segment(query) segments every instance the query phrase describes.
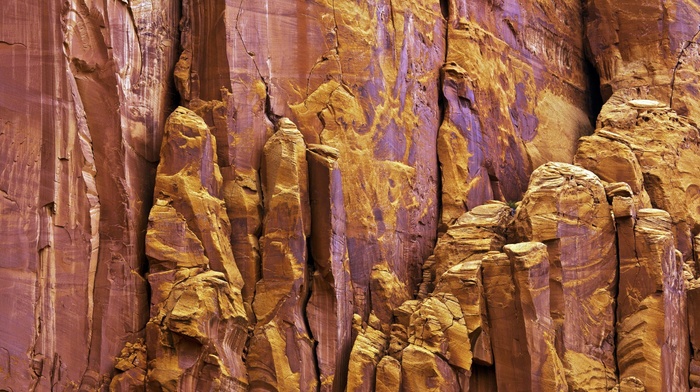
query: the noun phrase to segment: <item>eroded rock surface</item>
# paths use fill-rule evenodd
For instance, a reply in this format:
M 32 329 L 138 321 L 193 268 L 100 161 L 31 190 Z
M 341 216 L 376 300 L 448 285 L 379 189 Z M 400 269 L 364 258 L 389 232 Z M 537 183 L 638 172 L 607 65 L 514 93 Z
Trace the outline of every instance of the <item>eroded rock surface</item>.
M 155 204 L 151 211 L 146 239 L 146 251 L 150 266 L 149 282 L 151 287 L 151 318 L 146 327 L 149 364 L 145 388 L 152 390 L 214 390 L 219 389 L 243 391 L 249 386 L 242 356 L 248 336 L 248 322 L 241 295 L 242 279 L 235 264 L 229 240 L 231 230 L 223 201 L 219 197 L 222 180 L 217 163 L 216 142 L 203 119 L 190 110 L 180 107 L 167 120 L 156 180 Z
M 550 266 L 549 279 L 551 314 L 556 332 L 556 344 L 567 373 L 567 383 L 570 389 L 585 388 L 589 390 L 606 390 L 616 384 L 614 355 L 615 305 L 617 262 L 614 224 L 604 188 L 598 177 L 591 172 L 573 165 L 558 163 L 547 163 L 533 172 L 528 191 L 518 209 L 515 221 L 517 234 L 520 239 L 541 242 L 547 245 Z
M 0 391 L 281 390 L 363 391 L 700 390 L 699 252 L 700 164 L 696 121 L 700 118 L 697 90 L 700 7 L 691 0 L 589 1 L 333 0 L 129 0 L 48 2 L 8 0 L 0 8 L 0 243 L 5 251 L 0 258 L 0 311 L 9 321 L 0 326 Z M 592 136 L 588 136 L 602 99 L 606 100 Z

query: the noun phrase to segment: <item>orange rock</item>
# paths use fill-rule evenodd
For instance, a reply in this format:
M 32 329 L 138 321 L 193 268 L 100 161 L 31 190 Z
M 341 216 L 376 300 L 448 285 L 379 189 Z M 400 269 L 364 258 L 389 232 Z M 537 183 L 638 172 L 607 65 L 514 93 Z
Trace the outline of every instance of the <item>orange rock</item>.
M 146 238 L 146 247 L 151 265 L 149 280 L 152 289 L 151 318 L 147 325 L 148 363 L 147 388 L 161 390 L 224 388 L 230 390 L 245 390 L 248 384 L 243 355 L 247 338 L 248 322 L 240 291 L 243 282 L 234 262 L 229 243 L 230 227 L 222 201 L 216 197 L 221 186 L 221 177 L 216 159 L 215 141 L 204 121 L 193 112 L 181 107 L 168 118 L 156 180 L 156 202 L 149 217 L 149 228 Z M 128 371 L 114 384 L 116 388 L 125 388 L 130 381 L 126 381 Z
M 465 212 L 492 199 L 507 201 L 519 201 L 527 187 L 528 179 L 533 169 L 548 161 L 570 162 L 575 151 L 577 138 L 591 132 L 587 104 L 588 96 L 583 44 L 582 2 L 569 0 L 557 3 L 517 3 L 508 1 L 470 2 L 449 0 L 446 63 L 442 70 L 442 91 L 446 101 L 445 119 L 440 126 L 437 149 L 441 166 L 442 186 L 442 226 L 443 231 Z
M 619 311 L 617 346 L 617 356 L 621 380 L 634 376 L 647 391 L 661 391 L 670 388 L 674 390 L 688 390 L 688 378 L 689 354 L 685 291 L 681 257 L 677 257 L 674 252 L 671 217 L 667 212 L 653 209 L 643 209 L 638 212 L 638 219 L 634 225 L 634 242 L 635 258 L 621 259 L 620 272 L 620 297 L 626 299 L 628 305 Z

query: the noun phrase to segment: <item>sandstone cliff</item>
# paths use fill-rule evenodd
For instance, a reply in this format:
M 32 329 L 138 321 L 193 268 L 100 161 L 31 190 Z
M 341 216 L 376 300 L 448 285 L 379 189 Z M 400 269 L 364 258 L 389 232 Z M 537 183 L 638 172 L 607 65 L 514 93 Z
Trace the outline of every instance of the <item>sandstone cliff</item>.
M 0 391 L 610 391 L 700 391 L 700 171 L 700 97 L 698 91 L 700 3 L 695 1 L 387 0 L 104 0 L 6 0 L 0 7 L 0 242 L 5 252 L 0 258 L 0 312 L 7 321 L 0 326 Z

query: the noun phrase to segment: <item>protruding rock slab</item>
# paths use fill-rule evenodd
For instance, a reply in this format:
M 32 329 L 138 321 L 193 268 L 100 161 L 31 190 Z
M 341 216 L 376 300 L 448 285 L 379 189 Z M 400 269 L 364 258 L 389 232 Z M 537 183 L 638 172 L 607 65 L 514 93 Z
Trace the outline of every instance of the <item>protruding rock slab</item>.
M 442 357 L 427 349 L 419 346 L 411 345 L 404 350 L 402 364 L 402 385 L 405 390 L 410 391 L 443 392 L 457 392 L 461 390 L 459 383 L 454 371 L 446 361 Z
M 307 305 L 306 314 L 310 330 L 316 342 L 316 355 L 319 371 L 321 391 L 330 391 L 343 392 L 346 386 L 347 368 L 351 348 L 352 314 L 352 293 L 345 234 L 346 230 L 346 218 L 340 170 L 337 161 L 339 153 L 336 149 L 319 145 L 309 145 L 306 156 L 309 168 L 309 197 L 311 205 L 311 256 L 315 270 L 311 283 L 311 296 Z
M 482 261 L 475 260 L 458 264 L 447 271 L 438 279 L 435 285 L 434 293 L 443 293 L 452 295 L 456 298 L 461 309 L 468 332 L 474 360 L 483 365 L 493 365 L 493 359 L 489 322 L 487 317 L 486 300 L 482 280 Z
M 222 273 L 214 271 L 203 272 L 196 270 L 182 269 L 174 275 L 176 280 L 169 284 L 166 301 L 156 305 L 156 311 L 147 327 L 148 357 L 153 359 L 149 362 L 148 382 L 147 386 L 148 390 L 206 390 L 218 388 L 234 391 L 246 391 L 248 383 L 242 355 L 247 337 L 248 324 L 239 292 L 236 296 Z M 157 291 L 164 291 L 168 288 L 157 287 Z
M 253 307 L 257 322 L 250 345 L 247 363 L 252 390 L 267 389 L 311 391 L 317 389 L 318 385 L 314 348 L 305 320 L 304 306 L 308 297 L 309 285 L 307 266 L 307 237 L 310 233 L 311 223 L 308 190 L 308 168 L 306 158 L 306 147 L 302 135 L 290 120 L 282 118 L 279 123 L 277 132 L 265 144 L 262 177 L 264 206 L 263 235 L 260 240 L 262 260 L 262 278 L 257 284 Z
M 512 210 L 509 206 L 501 202 L 492 202 L 476 207 L 459 217 L 456 221 L 439 240 L 435 248 L 435 262 L 432 268 L 436 279 L 448 270 L 461 262 L 471 260 L 480 260 L 483 255 L 490 251 L 499 251 L 506 242 L 506 232 L 513 219 Z
M 536 242 L 529 242 L 510 245 L 505 245 L 504 250 L 510 259 L 515 287 L 515 304 L 516 314 L 523 320 L 527 342 L 530 375 L 529 384 L 532 391 L 568 391 L 564 372 L 564 368 L 555 348 L 555 337 L 556 331 L 550 316 L 549 281 L 549 260 L 546 245 Z
M 363 324 L 359 315 L 355 314 L 353 318 L 353 327 L 357 335 L 350 356 L 348 373 L 347 392 L 370 392 L 375 390 L 377 367 L 383 357 L 388 344 L 388 338 L 381 330 L 381 322 L 371 313 L 367 324 Z
M 547 163 L 533 172 L 528 190 L 516 213 L 516 229 L 519 239 L 546 243 L 549 255 L 550 269 L 551 314 L 557 332 L 556 345 L 567 373 L 567 382 L 570 388 L 585 388 L 589 390 L 605 390 L 616 383 L 613 337 L 614 333 L 617 262 L 615 242 L 615 229 L 605 190 L 598 177 L 589 171 L 576 166 L 560 163 Z
M 599 117 L 596 134 L 583 140 L 576 156 L 576 163 L 592 171 L 608 182 L 627 182 L 632 189 L 638 209 L 653 207 L 667 211 L 671 216 L 676 249 L 682 251 L 685 261 L 693 258 L 693 237 L 698 234 L 700 219 L 700 132 L 695 124 L 686 117 L 679 115 L 663 103 L 653 107 L 636 105 L 634 98 L 640 94 L 621 92 L 613 96 L 604 106 Z

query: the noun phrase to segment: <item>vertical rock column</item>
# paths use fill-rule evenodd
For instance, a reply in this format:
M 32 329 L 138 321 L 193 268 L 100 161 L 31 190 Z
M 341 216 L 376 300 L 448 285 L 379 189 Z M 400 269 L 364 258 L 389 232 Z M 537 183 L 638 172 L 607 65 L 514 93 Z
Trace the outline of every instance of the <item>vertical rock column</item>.
M 309 194 L 311 209 L 311 245 L 310 249 L 315 269 L 311 283 L 311 295 L 306 310 L 309 327 L 317 343 L 316 354 L 320 373 L 321 391 L 344 391 L 346 383 L 348 361 L 351 347 L 352 307 L 352 294 L 345 233 L 345 213 L 340 170 L 337 163 L 338 150 L 320 145 L 310 145 L 306 154 L 309 167 Z
M 253 308 L 257 322 L 250 345 L 247 361 L 251 390 L 288 390 L 315 391 L 318 386 L 313 342 L 310 337 L 305 318 L 305 304 L 308 296 L 307 247 L 306 237 L 310 234 L 310 211 L 308 193 L 308 174 L 305 143 L 301 133 L 290 120 L 284 118 L 279 121 L 277 132 L 265 144 L 262 171 L 262 186 L 264 201 L 263 235 L 260 240 L 262 259 L 262 278 L 257 284 Z
M 151 318 L 146 327 L 148 355 L 147 390 L 213 390 L 244 391 L 248 387 L 242 355 L 247 337 L 247 321 L 240 290 L 243 283 L 234 261 L 228 238 L 231 230 L 223 201 L 218 196 L 222 181 L 216 161 L 215 139 L 210 133 L 204 121 L 190 110 L 180 107 L 168 118 L 156 177 L 155 204 L 151 210 L 146 238 L 146 252 L 150 266 L 149 281 L 151 288 Z
M 530 379 L 531 375 L 529 366 L 523 366 L 528 360 L 527 342 L 523 320 L 516 313 L 516 297 L 510 261 L 506 254 L 497 252 L 489 252 L 482 260 L 483 283 L 488 312 L 488 318 L 491 331 L 491 340 L 497 385 L 498 391 L 516 391 L 524 385 L 530 385 Z
M 523 319 L 527 343 L 530 375 L 530 391 L 567 391 L 563 368 L 554 346 L 554 330 L 550 312 L 549 287 L 549 263 L 546 245 L 540 243 L 531 242 L 504 246 L 504 250 L 510 259 L 515 285 L 515 302 L 516 314 Z
M 548 247 L 550 267 L 551 314 L 557 330 L 557 350 L 565 367 L 569 388 L 574 390 L 582 388 L 592 391 L 604 391 L 616 385 L 613 336 L 617 265 L 614 225 L 604 187 L 597 176 L 586 170 L 572 165 L 560 163 L 546 163 L 533 172 L 528 190 L 516 214 L 516 231 L 521 240 L 544 242 Z
M 688 391 L 688 374 L 689 354 L 685 291 L 680 257 L 676 256 L 670 215 L 665 211 L 653 209 L 641 209 L 634 230 L 635 258 L 621 259 L 620 272 L 620 304 L 617 346 L 617 357 L 621 383 L 636 378 L 650 392 L 670 390 L 677 391 Z

